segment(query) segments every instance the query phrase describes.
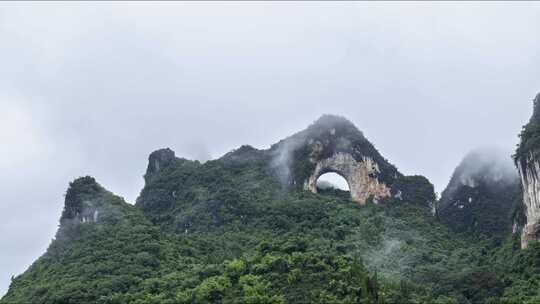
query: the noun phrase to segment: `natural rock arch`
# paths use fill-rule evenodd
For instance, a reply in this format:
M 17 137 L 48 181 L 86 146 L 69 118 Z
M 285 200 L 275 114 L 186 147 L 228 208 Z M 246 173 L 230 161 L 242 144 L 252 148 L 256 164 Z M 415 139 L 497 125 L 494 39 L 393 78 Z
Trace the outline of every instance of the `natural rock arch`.
M 376 177 L 380 170 L 376 162 L 372 159 L 368 157 L 363 157 L 361 161 L 356 161 L 352 155 L 347 153 L 336 153 L 330 157 L 317 162 L 313 171 L 304 183 L 304 189 L 316 193 L 317 191 L 317 181 L 321 175 L 329 172 L 333 172 L 341 176 L 347 181 L 351 195 L 351 199 L 360 203 L 364 204 L 370 196 L 377 198 L 386 197 L 390 196 L 390 189 L 384 183 L 380 183 Z
M 287 138 L 272 146 L 269 152 L 272 157 L 272 168 L 283 185 L 289 187 L 301 188 L 308 191 L 317 192 L 317 180 L 323 174 L 329 172 L 337 173 L 347 180 L 352 200 L 364 205 L 371 196 L 375 200 L 391 196 L 396 181 L 402 177 L 398 170 L 379 154 L 375 148 L 353 124 L 342 117 L 331 115 L 324 115 L 306 129 Z

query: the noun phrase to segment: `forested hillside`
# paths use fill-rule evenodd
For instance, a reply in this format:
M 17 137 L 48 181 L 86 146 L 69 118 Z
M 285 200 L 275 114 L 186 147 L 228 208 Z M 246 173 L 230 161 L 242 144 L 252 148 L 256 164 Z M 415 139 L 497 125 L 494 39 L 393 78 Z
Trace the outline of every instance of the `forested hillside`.
M 301 189 L 284 187 L 276 173 L 271 153 L 245 146 L 219 159 L 201 163 L 175 157 L 169 149 L 152 152 L 145 177 L 146 184 L 134 207 L 101 187 L 91 176 L 77 179 L 69 187 L 58 233 L 45 254 L 24 273 L 14 278 L 8 292 L 0 303 L 439 303 L 538 303 L 540 299 L 540 246 L 533 242 L 525 251 L 520 249 L 519 236 L 507 231 L 495 238 L 487 233 L 477 235 L 453 231 L 431 211 L 435 196 L 433 187 L 425 177 L 392 175 L 392 195 L 379 200 L 369 199 L 364 206 L 351 200 L 349 193 L 333 189 L 312 193 Z

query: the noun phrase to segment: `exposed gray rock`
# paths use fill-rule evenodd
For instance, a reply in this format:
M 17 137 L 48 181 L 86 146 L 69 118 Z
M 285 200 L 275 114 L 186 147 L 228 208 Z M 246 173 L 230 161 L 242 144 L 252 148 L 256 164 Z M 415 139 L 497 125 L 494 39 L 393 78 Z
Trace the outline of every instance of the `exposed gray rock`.
M 526 248 L 531 241 L 540 239 L 540 177 L 539 179 L 540 168 L 540 94 L 538 94 L 533 102 L 534 107 L 532 116 L 520 135 L 521 141 L 516 152 L 515 161 L 517 167 L 520 175 L 523 193 L 523 205 L 524 223 L 516 223 L 515 230 L 519 230 L 520 226 L 524 226 L 521 232 L 521 242 L 522 248 Z
M 151 153 L 149 157 L 149 161 L 146 173 L 144 177 L 147 183 L 150 179 L 164 168 L 170 164 L 176 159 L 174 151 L 168 148 L 157 150 Z
M 525 162 L 517 162 L 518 169 L 521 177 L 523 192 L 523 201 L 526 218 L 526 223 L 522 230 L 521 237 L 521 242 L 522 248 L 526 248 L 532 240 L 538 240 L 540 236 L 540 181 L 539 177 L 540 169 L 540 161 L 534 158 L 532 153 Z

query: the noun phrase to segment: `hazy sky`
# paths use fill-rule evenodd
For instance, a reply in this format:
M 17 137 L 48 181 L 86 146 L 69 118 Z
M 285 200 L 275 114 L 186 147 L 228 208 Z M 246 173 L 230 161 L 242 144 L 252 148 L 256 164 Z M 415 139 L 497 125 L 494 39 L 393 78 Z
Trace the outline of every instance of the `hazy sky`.
M 342 114 L 356 124 L 383 154 L 404 173 L 426 175 L 441 193 L 455 166 L 470 149 L 485 145 L 497 145 L 511 151 L 517 142 L 517 134 L 532 112 L 532 99 L 540 90 L 540 3 L 320 3 L 108 3 L 0 3 L 0 294 L 4 294 L 12 275 L 21 273 L 45 250 L 56 230 L 68 182 L 81 175 L 93 175 L 105 187 L 133 202 L 141 189 L 148 153 L 160 147 L 171 147 L 178 156 L 203 160 L 215 158 L 245 143 L 261 149 L 303 128 L 324 113 Z

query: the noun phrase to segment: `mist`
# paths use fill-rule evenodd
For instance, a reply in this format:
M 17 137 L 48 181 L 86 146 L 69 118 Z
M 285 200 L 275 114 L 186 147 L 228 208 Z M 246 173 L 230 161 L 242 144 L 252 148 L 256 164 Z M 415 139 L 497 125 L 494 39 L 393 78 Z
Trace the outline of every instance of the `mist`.
M 0 270 L 0 295 L 7 290 L 11 276 L 22 273 L 47 248 L 57 228 L 68 183 L 78 176 L 93 175 L 100 184 L 133 204 L 141 189 L 149 153 L 168 146 L 180 157 L 204 161 L 218 157 L 246 143 L 262 150 L 307 126 L 324 113 L 342 115 L 355 124 L 381 153 L 404 174 L 425 174 L 441 192 L 459 161 L 473 147 L 491 144 L 511 149 L 518 143 L 517 134 L 532 112 L 532 99 L 540 90 L 540 5 L 534 2 L 508 3 L 234 3 L 21 3 L 5 2 L 0 5 L 0 163 Z
M 469 152 L 457 167 L 445 191 L 444 195 L 450 197 L 459 186 L 464 185 L 471 187 L 477 187 L 479 182 L 483 182 L 492 185 L 508 185 L 517 184 L 519 181 L 518 171 L 515 165 L 512 157 L 511 150 L 495 146 L 483 146 L 475 149 Z

